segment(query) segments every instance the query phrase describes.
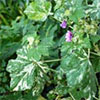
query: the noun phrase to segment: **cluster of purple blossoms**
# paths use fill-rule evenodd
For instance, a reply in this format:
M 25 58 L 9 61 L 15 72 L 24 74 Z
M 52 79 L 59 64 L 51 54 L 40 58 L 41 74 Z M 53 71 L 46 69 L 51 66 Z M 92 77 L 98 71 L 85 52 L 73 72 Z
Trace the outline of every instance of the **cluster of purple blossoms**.
M 65 20 L 59 25 L 64 29 L 67 27 L 67 22 Z
M 72 40 L 72 38 L 73 36 L 71 31 L 67 31 L 66 36 L 65 35 L 66 42 L 71 42 Z M 67 27 L 67 22 L 65 20 L 59 25 L 64 29 Z
M 67 42 L 71 42 L 72 40 L 72 38 L 73 36 L 71 31 L 68 31 L 66 34 L 65 38 Z

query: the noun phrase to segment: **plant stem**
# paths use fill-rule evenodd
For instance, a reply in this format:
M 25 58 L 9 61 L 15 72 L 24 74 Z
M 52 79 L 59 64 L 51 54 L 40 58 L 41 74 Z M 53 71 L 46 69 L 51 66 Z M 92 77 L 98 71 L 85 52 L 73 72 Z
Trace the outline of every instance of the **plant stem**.
M 61 99 L 60 98 L 60 96 L 58 95 L 55 100 Z
M 51 68 L 47 67 L 40 66 L 42 65 L 40 64 L 36 61 L 33 59 L 33 63 L 37 64 L 39 66 L 43 73 L 47 73 L 43 70 L 46 69 L 53 71 L 51 72 L 56 72 L 57 74 L 57 71 Z
M 55 59 L 51 60 L 41 61 L 44 62 L 45 64 L 45 62 L 49 63 L 50 62 L 58 62 L 62 60 L 63 59 Z M 63 58 L 67 57 L 67 55 L 63 56 L 65 57 L 61 57 Z
M 98 53 L 91 52 L 90 53 L 100 57 L 100 55 L 96 54 Z
M 88 5 L 88 1 L 86 0 L 86 5 Z
M 53 72 L 57 73 L 57 71 L 51 68 L 47 67 L 42 67 L 52 71 Z
M 90 49 L 88 49 L 88 60 L 90 57 Z
M 76 100 L 71 93 L 69 93 L 73 100 Z
M 68 26 L 72 29 L 74 28 L 72 26 Z
M 33 59 L 33 65 L 35 62 L 36 66 L 37 64 L 38 66 L 41 70 L 43 73 L 47 73 L 43 70 L 43 68 L 37 61 Z
M 55 60 L 50 60 L 42 61 L 47 63 L 52 62 L 57 62 L 62 60 L 60 59 L 53 59 Z
M 58 21 L 55 17 L 51 16 L 50 17 L 50 18 L 55 20 Z M 59 22 L 61 22 L 60 20 Z
M 94 96 L 93 98 L 97 100 L 100 100 L 98 98 Z
M 9 25 L 7 21 L 1 13 L 0 16 L 0 17 L 6 25 Z

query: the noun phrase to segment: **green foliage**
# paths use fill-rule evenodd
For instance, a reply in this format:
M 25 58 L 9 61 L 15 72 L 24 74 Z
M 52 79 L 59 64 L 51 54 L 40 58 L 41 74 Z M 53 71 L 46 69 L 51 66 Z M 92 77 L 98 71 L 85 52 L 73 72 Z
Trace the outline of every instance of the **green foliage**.
M 67 17 L 69 17 L 69 19 L 75 22 L 77 22 L 80 18 L 84 17 L 84 11 L 82 3 L 83 0 L 75 0 L 71 2 L 71 0 L 60 0 L 62 1 L 55 0 L 56 4 L 55 9 L 55 15 L 54 16 L 56 19 L 61 21 Z
M 86 12 L 86 13 L 90 13 L 89 14 L 92 19 L 100 19 L 100 0 L 94 0 L 92 5 L 89 5 L 89 7 Z
M 0 23 L 1 24 L 9 25 L 12 21 L 14 18 L 15 20 L 17 16 L 23 15 L 23 11 L 28 3 L 29 3 L 30 0 L 0 0 L 0 20 L 1 18 Z M 7 20 L 8 19 L 10 20 Z
M 5 66 L 6 68 L 5 63 L 6 62 L 2 61 L 0 67 L 0 94 L 4 93 L 9 90 L 10 90 L 9 86 L 8 82 L 9 84 L 8 73 L 6 71 Z
M 96 90 L 97 92 L 96 87 L 96 77 L 94 73 L 93 68 L 88 58 L 88 56 L 85 51 L 79 48 L 78 50 L 78 48 L 75 50 L 76 47 L 77 46 L 72 43 L 70 43 L 70 47 L 68 43 L 67 43 L 63 45 L 62 50 L 62 55 L 63 57 L 61 63 L 61 69 L 64 75 L 65 73 L 66 77 L 66 83 L 67 81 L 66 85 L 67 85 L 66 89 L 68 90 L 67 92 L 71 93 L 76 100 L 78 99 L 85 98 L 92 98 L 89 100 L 93 100 L 93 98 L 95 95 Z M 76 94 L 78 93 L 79 95 Z M 93 78 L 94 76 L 94 80 Z
M 48 79 L 46 75 L 47 71 L 46 72 L 47 66 L 48 65 L 43 64 L 40 60 L 42 55 L 44 56 L 48 56 L 48 52 L 46 48 L 44 49 L 42 49 L 41 45 L 34 44 L 37 43 L 37 40 L 35 40 L 36 36 L 35 34 L 33 38 L 32 35 L 29 37 L 27 37 L 27 41 L 30 43 L 27 45 L 22 47 L 22 49 L 19 49 L 17 52 L 17 58 L 14 60 L 10 60 L 8 64 L 7 71 L 10 72 L 11 81 L 10 86 L 12 90 L 13 88 L 13 91 L 21 91 L 29 89 L 33 88 L 32 89 L 33 91 L 33 95 L 38 95 L 41 91 L 43 88 L 45 83 L 45 79 L 46 80 Z M 33 44 L 34 46 L 31 45 Z
M 97 99 L 99 100 L 100 96 L 100 82 L 98 74 L 100 73 L 100 10 L 99 12 L 100 6 L 100 0 L 1 0 L 0 3 L 0 62 L 0 100 L 84 100 L 92 100 Z M 62 27 L 65 21 L 67 25 L 65 29 Z M 71 41 L 67 41 L 68 38 Z
M 95 92 L 97 91 L 96 88 L 96 80 L 95 75 L 93 71 L 92 67 L 90 63 L 91 62 L 87 60 L 89 59 L 85 57 L 86 53 L 84 52 L 81 53 L 85 55 L 81 55 L 79 52 L 80 56 L 77 53 L 75 53 L 79 51 L 74 52 L 76 51 L 74 51 L 71 55 L 69 54 L 65 55 L 68 57 L 63 58 L 61 63 L 61 67 L 63 71 L 66 75 L 67 81 L 67 85 L 70 93 L 72 93 L 72 94 L 76 100 L 78 99 L 85 98 L 92 100 L 93 100 L 94 95 L 95 97 Z M 79 95 L 76 94 L 78 93 Z M 93 78 L 94 76 L 94 80 Z
M 15 53 L 17 49 L 21 47 L 21 39 L 22 39 L 24 35 L 28 34 L 32 34 L 32 33 L 36 32 L 37 28 L 38 30 L 39 25 L 35 26 L 34 28 L 33 24 L 32 26 L 33 22 L 29 22 L 28 20 L 24 20 L 24 18 L 21 18 L 19 22 L 16 21 L 18 20 L 12 21 L 12 25 L 11 27 L 9 26 L 1 26 L 0 35 L 0 59 L 6 59 Z
M 37 97 L 33 97 L 30 91 L 29 92 L 28 94 L 27 92 L 23 94 L 20 92 L 13 93 L 5 96 L 1 96 L 0 99 L 1 100 L 27 100 L 27 99 L 31 100 L 35 99 L 33 100 L 39 100 L 39 99 L 42 100 L 46 100 L 42 98 L 44 97 L 41 96 Z M 40 98 L 41 98 L 42 99 L 40 99 Z
M 27 9 L 23 12 L 25 12 L 29 19 L 32 19 L 36 21 L 44 21 L 48 18 L 46 17 L 51 14 L 50 11 L 51 11 L 51 7 L 52 7 L 50 2 L 48 2 L 45 0 L 37 0 L 33 2 L 26 8 Z

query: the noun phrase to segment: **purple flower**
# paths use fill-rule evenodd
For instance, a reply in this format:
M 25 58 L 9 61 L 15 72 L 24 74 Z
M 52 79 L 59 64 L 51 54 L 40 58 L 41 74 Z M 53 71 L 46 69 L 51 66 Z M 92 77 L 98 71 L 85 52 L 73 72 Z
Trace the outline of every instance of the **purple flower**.
M 65 40 L 66 38 L 66 42 L 71 42 L 72 40 L 72 38 L 73 36 L 71 31 L 69 31 L 66 33 Z
M 66 28 L 67 26 L 67 22 L 64 20 L 60 25 L 62 28 Z

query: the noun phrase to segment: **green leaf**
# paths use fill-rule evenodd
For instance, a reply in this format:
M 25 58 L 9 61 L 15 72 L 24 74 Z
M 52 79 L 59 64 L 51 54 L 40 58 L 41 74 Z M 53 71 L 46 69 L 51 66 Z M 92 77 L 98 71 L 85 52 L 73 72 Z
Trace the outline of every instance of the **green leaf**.
M 90 62 L 88 58 L 88 56 L 85 51 L 81 48 L 81 49 L 74 50 L 74 49 L 73 47 L 73 51 L 72 53 L 72 49 L 71 45 L 69 46 L 70 45 L 66 45 L 65 49 L 66 48 L 65 50 L 63 46 L 62 52 L 63 54 L 67 54 L 63 56 L 62 59 L 61 64 L 61 68 L 62 72 L 66 75 L 66 79 L 67 83 L 66 82 L 68 92 L 72 94 L 75 99 L 78 100 L 78 99 L 81 100 L 83 98 L 93 100 L 94 97 L 96 93 L 97 89 L 96 85 L 97 85 L 96 77 L 94 72 L 93 67 Z M 65 52 L 67 53 L 64 53 Z
M 95 73 L 100 72 L 100 66 L 99 68 L 100 64 L 100 57 L 94 56 L 91 60 L 91 61 L 93 65 L 94 71 L 97 72 Z
M 62 100 L 72 100 L 72 98 L 70 97 L 61 99 Z
M 20 44 L 21 43 L 14 42 L 12 43 L 8 43 L 4 45 L 0 45 L 3 47 L 1 48 L 0 46 L 0 60 L 5 59 L 6 59 L 11 56 L 15 53 L 17 49 L 21 47 Z
M 100 85 L 99 87 L 99 100 L 100 98 Z
M 15 93 L 4 96 L 0 96 L 0 100 L 15 100 L 22 99 L 22 96 L 20 92 L 16 93 Z
M 83 17 L 84 17 L 85 14 L 84 13 L 83 5 L 82 4 L 83 0 L 74 0 L 72 6 L 71 10 L 72 8 L 71 13 L 72 14 L 68 17 L 75 22 L 78 22 L 79 19 Z
M 60 7 L 63 1 L 64 0 L 54 0 L 56 3 L 56 5 L 54 9 L 56 10 L 57 9 Z
M 54 18 L 60 21 L 62 21 L 64 19 L 64 15 L 65 9 L 66 8 L 62 7 L 57 10 L 56 11 L 54 15 Z
M 86 11 L 87 15 L 88 13 L 92 19 L 100 19 L 100 0 L 94 0 L 92 5 L 89 5 L 87 10 Z
M 68 89 L 67 86 L 62 83 L 58 85 L 57 85 L 55 90 L 57 93 L 57 94 L 62 96 L 67 94 L 68 93 Z
M 40 0 L 37 1 L 34 1 L 34 2 L 30 3 L 30 5 L 26 8 L 26 10 L 24 11 L 28 17 L 29 19 L 35 20 L 35 21 L 45 21 L 47 18 L 48 15 L 50 15 L 51 13 L 50 11 L 51 11 L 51 8 L 52 7 L 50 2 L 48 2 L 44 0 L 42 1 Z M 44 1 L 44 2 L 43 1 Z
M 91 35 L 91 37 L 90 37 L 92 42 L 95 43 L 99 41 L 100 40 L 100 36 L 98 35 Z
M 38 85 L 39 83 L 40 87 L 42 83 L 41 91 L 43 88 L 43 87 L 45 80 L 45 76 L 44 76 L 46 73 L 44 69 L 41 64 L 43 63 L 41 62 L 36 62 L 38 61 L 34 60 L 38 58 L 34 56 L 28 56 L 28 55 L 30 52 L 29 48 L 26 47 L 28 46 L 23 46 L 23 48 L 18 50 L 17 53 L 17 58 L 14 60 L 10 60 L 7 66 L 7 70 L 10 74 L 11 79 L 10 86 L 12 90 L 13 88 L 13 91 L 22 91 L 28 89 L 32 89 L 30 88 L 34 87 L 33 90 L 34 92 L 36 87 L 33 85 L 37 84 Z M 40 88 L 39 91 L 36 92 L 40 92 Z
M 67 19 L 68 16 L 69 18 L 69 19 L 75 22 L 78 22 L 79 19 L 83 17 L 84 17 L 84 11 L 82 3 L 83 0 L 74 0 L 72 3 L 71 0 L 65 0 L 59 1 L 55 0 L 56 4 L 55 9 L 54 19 L 55 18 L 60 21 L 65 20 L 63 19 Z M 69 13 L 66 13 L 67 12 Z
M 82 42 L 80 44 L 81 46 L 79 47 L 91 48 L 91 43 L 89 38 L 87 37 L 85 38 L 84 38 Z
M 96 88 L 97 84 L 96 81 L 96 77 L 92 67 L 94 66 L 91 66 L 88 62 L 88 61 L 85 62 L 84 60 L 84 64 L 87 68 L 85 69 L 85 73 L 82 72 L 79 76 L 78 78 L 77 76 L 77 79 L 80 78 L 78 79 L 83 78 L 83 80 L 81 81 L 79 86 L 71 91 L 71 92 L 75 99 L 87 98 L 88 99 L 93 100 L 94 96 L 95 97 L 97 90 L 97 86 Z M 84 77 L 80 77 L 83 75 L 84 75 Z M 84 65 L 83 67 L 84 70 Z
M 27 99 L 32 100 L 34 100 L 32 99 L 36 100 L 41 97 L 42 98 L 41 96 L 37 97 L 32 96 L 32 95 L 31 91 L 27 91 L 27 93 L 26 91 L 23 95 L 22 92 L 16 92 L 8 94 L 4 96 L 5 95 L 1 96 L 0 95 L 0 100 L 29 100 Z M 44 100 L 45 100 L 45 99 L 44 98 Z
M 73 10 L 70 16 L 68 17 L 75 22 L 78 22 L 79 19 L 83 17 L 84 17 L 84 9 L 80 6 L 73 8 Z M 74 10 L 75 10 L 75 11 L 74 12 Z
M 29 36 L 29 35 L 31 36 L 37 32 L 39 25 L 33 26 L 33 23 L 28 21 L 29 20 L 26 20 L 22 17 L 19 21 L 19 22 L 16 20 L 12 21 L 11 26 L 1 26 L 0 35 L 0 59 L 6 59 L 13 55 L 16 51 L 17 49 L 21 47 L 21 43 L 22 37 L 23 35 L 23 43 L 25 39 L 25 38 Z
M 40 100 L 47 100 L 43 97 L 41 96 L 37 99 Z
M 53 90 L 49 91 L 48 95 L 47 93 L 48 100 L 54 100 L 56 97 L 56 95 L 55 95 Z
M 48 47 L 49 46 L 43 45 L 39 45 L 37 49 L 38 49 L 38 53 L 39 51 L 41 55 L 45 56 L 49 56 Z

